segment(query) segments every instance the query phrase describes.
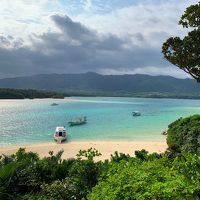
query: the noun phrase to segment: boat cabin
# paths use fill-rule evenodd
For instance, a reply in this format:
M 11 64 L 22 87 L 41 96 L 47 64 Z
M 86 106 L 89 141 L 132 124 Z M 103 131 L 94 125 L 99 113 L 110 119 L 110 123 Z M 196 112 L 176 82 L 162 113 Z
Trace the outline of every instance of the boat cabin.
M 60 143 L 65 140 L 67 139 L 67 134 L 66 129 L 63 125 L 63 127 L 56 127 L 56 129 L 54 135 L 54 139 L 59 143 Z

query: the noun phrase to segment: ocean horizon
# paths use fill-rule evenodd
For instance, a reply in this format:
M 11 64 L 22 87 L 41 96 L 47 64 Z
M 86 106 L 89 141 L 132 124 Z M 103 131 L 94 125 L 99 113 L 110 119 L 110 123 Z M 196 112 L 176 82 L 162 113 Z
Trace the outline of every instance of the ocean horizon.
M 53 141 L 53 136 L 56 126 L 66 126 L 68 133 L 68 140 L 71 141 L 165 141 L 166 137 L 161 134 L 163 130 L 167 129 L 168 125 L 175 120 L 181 117 L 185 117 L 195 114 L 200 114 L 200 100 L 176 99 L 164 99 L 142 98 L 107 97 L 106 97 L 68 97 L 64 99 L 41 99 L 7 100 L 0 100 L 0 133 L 1 137 L 0 146 L 18 145 L 42 143 Z M 84 125 L 69 127 L 67 122 L 78 116 L 87 116 L 88 123 Z M 137 117 L 132 117 L 132 111 L 137 111 L 141 112 L 141 116 Z M 54 102 L 58 104 L 57 106 L 50 106 Z

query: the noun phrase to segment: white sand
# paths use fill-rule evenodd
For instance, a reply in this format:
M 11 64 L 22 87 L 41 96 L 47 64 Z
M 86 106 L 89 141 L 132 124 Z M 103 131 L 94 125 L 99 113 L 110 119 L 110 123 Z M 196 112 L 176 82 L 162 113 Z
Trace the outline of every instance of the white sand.
M 132 156 L 135 150 L 139 150 L 144 149 L 152 153 L 152 152 L 156 152 L 160 153 L 165 151 L 168 145 L 164 142 L 146 141 L 80 141 L 82 142 L 75 141 L 71 142 L 59 144 L 53 142 L 51 143 L 36 144 L 28 145 L 23 145 L 4 147 L 0 148 L 0 155 L 4 154 L 9 155 L 14 153 L 21 147 L 26 148 L 26 151 L 31 151 L 36 152 L 41 156 L 39 157 L 49 156 L 48 152 L 51 151 L 57 152 L 63 148 L 64 152 L 62 158 L 66 159 L 69 158 L 75 158 L 77 153 L 80 149 L 85 150 L 86 150 L 92 147 L 93 148 L 97 149 L 102 155 L 96 160 L 102 160 L 109 159 L 111 154 L 112 154 L 116 151 L 128 154 Z

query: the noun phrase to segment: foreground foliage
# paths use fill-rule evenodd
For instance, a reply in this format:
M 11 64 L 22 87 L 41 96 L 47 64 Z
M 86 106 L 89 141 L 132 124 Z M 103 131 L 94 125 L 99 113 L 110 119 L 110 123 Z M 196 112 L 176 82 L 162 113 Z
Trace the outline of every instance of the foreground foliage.
M 57 153 L 49 152 L 49 157 L 40 159 L 37 154 L 31 152 L 27 152 L 23 149 L 19 149 L 17 153 L 11 156 L 2 156 L 0 163 L 0 199 L 11 200 L 9 199 L 32 200 L 48 200 L 83 199 L 111 199 L 109 200 L 122 199 L 200 199 L 200 156 L 189 154 L 181 154 L 172 158 L 169 153 L 161 154 L 149 154 L 144 150 L 135 152 L 135 157 L 121 153 L 116 152 L 111 156 L 111 160 L 94 162 L 94 157 L 102 155 L 96 150 L 92 148 L 86 151 L 84 150 L 79 152 L 76 159 L 61 160 L 63 150 Z
M 93 186 L 96 185 L 98 176 L 100 172 L 102 162 L 94 162 L 92 158 L 100 153 L 91 149 L 87 152 L 90 152 L 89 159 L 82 159 L 82 152 L 79 153 L 77 159 L 62 160 L 61 157 L 63 150 L 54 155 L 53 152 L 49 152 L 50 156 L 42 159 L 39 159 L 38 155 L 34 153 L 30 152 L 25 152 L 25 149 L 19 149 L 18 152 L 10 157 L 4 156 L 1 157 L 0 168 L 0 199 L 29 199 L 33 196 L 38 199 L 77 199 L 86 198 L 86 196 Z
M 98 182 L 97 186 L 93 188 L 92 192 L 88 195 L 88 199 L 93 200 L 103 199 L 110 200 L 117 199 L 115 200 L 128 199 L 198 199 L 200 196 L 200 176 L 199 172 L 200 162 L 200 157 L 190 155 L 177 157 L 177 158 L 172 160 L 166 157 L 158 158 L 151 155 L 147 156 L 147 160 L 141 160 L 136 158 L 132 158 L 127 161 L 123 160 L 118 163 L 113 162 L 109 163 L 109 167 L 102 177 L 102 179 Z

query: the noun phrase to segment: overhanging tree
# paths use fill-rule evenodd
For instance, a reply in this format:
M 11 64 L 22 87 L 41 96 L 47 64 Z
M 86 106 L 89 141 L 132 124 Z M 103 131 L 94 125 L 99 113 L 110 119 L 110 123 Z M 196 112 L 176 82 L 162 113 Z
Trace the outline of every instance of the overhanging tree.
M 179 37 L 171 37 L 163 44 L 162 49 L 165 58 L 170 62 L 186 72 L 199 82 L 200 82 L 200 1 L 198 4 L 192 5 L 186 9 L 185 13 L 182 16 L 179 22 L 179 24 L 183 26 L 184 28 L 188 28 L 193 29 L 182 39 Z

